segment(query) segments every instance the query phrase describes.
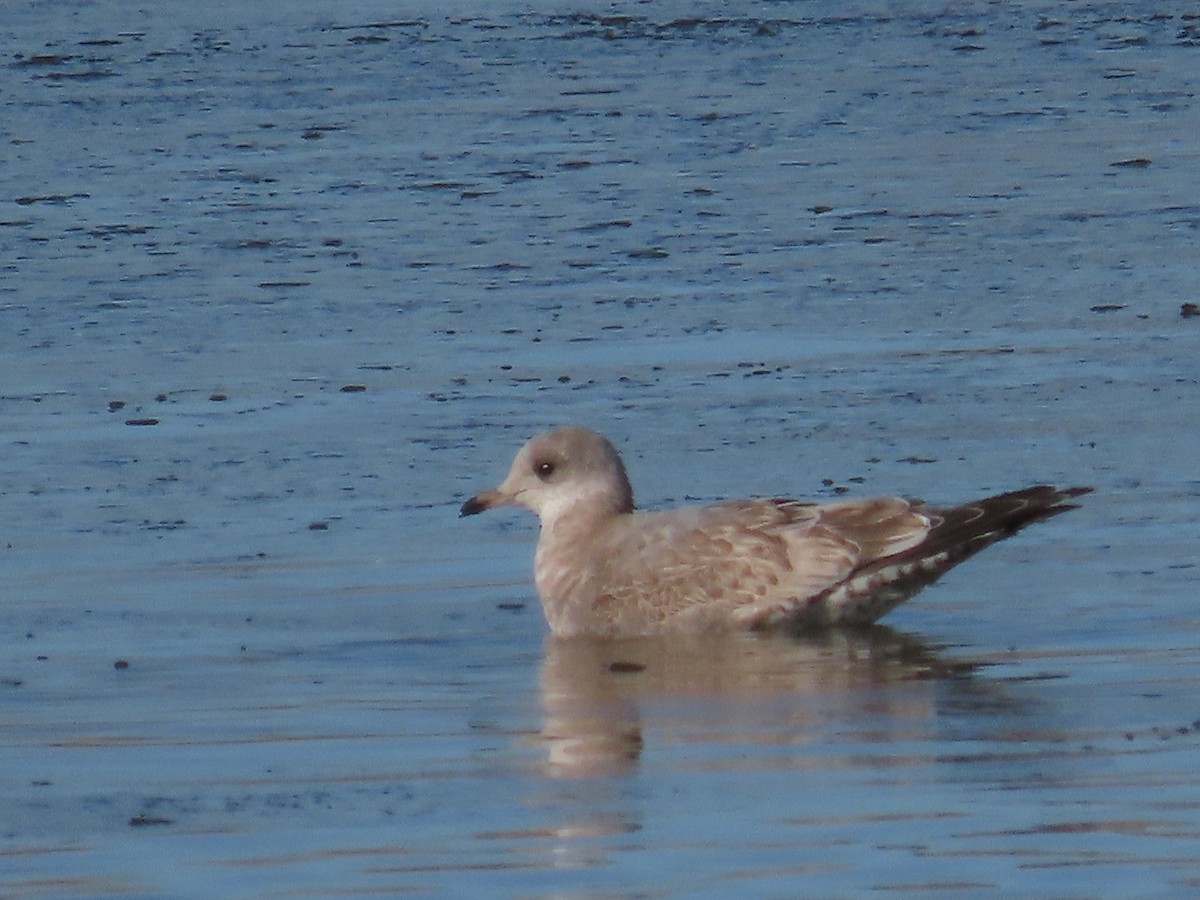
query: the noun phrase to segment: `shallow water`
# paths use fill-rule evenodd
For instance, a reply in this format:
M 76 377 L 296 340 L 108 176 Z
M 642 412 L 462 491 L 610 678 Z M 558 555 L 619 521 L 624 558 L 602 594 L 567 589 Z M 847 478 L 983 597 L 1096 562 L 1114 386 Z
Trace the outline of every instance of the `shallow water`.
M 192 5 L 164 2 L 133 12 L 100 3 L 7 4 L 0 83 L 0 503 L 0 896 L 357 896 L 362 895 L 719 896 L 1178 896 L 1200 885 L 1200 638 L 1195 559 L 1199 320 L 1180 314 L 1196 297 L 1200 18 L 1150 4 L 783 4 L 493 5 Z M 457 521 L 462 497 L 499 479 L 527 435 L 564 420 L 597 426 L 622 447 L 643 506 L 751 495 L 899 492 L 950 501 L 1038 481 L 1095 485 L 1083 507 L 979 556 L 865 634 L 695 642 L 557 643 L 548 639 L 528 576 L 534 524 L 514 513 Z

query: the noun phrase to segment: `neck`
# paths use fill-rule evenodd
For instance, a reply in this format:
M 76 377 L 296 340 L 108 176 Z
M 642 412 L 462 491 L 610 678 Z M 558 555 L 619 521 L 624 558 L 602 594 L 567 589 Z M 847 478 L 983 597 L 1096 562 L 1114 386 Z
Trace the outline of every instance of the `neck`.
M 560 634 L 575 633 L 578 629 L 571 625 L 571 617 L 586 614 L 592 607 L 606 554 L 594 552 L 597 546 L 608 545 L 612 526 L 628 513 L 608 504 L 585 501 L 542 515 L 541 530 L 535 555 L 534 572 L 537 589 L 547 619 L 553 631 Z M 583 559 L 593 559 L 593 564 L 580 564 Z
M 594 527 L 597 522 L 619 515 L 633 512 L 632 495 L 626 484 L 622 491 L 614 491 L 610 488 L 592 491 L 583 490 L 537 509 L 543 533 L 565 529 L 574 531 L 579 528 Z

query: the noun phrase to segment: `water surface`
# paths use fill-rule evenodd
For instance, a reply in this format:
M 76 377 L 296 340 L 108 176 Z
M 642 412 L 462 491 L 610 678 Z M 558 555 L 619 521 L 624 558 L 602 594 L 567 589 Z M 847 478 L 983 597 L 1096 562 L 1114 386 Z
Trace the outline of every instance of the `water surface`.
M 1143 4 L 808 3 L 575 5 L 154 4 L 146 8 L 27 2 L 7 5 L 2 25 L 0 206 L 0 894 L 24 897 L 471 895 L 568 896 L 1180 896 L 1200 885 L 1200 703 L 1196 568 L 1199 319 L 1180 313 L 1196 301 L 1200 19 L 1188 12 Z M 571 421 L 602 429 L 623 449 L 643 506 L 747 496 L 901 493 L 951 501 L 1041 481 L 1095 485 L 1083 507 L 988 551 L 865 633 L 704 641 L 560 643 L 547 638 L 528 573 L 535 526 L 514 513 L 458 522 L 462 497 L 500 479 L 519 443 L 543 426 Z

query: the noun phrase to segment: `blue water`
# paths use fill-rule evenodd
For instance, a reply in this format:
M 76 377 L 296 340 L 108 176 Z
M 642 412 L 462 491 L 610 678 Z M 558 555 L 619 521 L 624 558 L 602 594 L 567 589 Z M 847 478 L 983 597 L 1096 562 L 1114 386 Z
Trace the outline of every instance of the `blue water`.
M 1200 320 L 1180 313 L 1198 298 L 1200 18 L 1151 4 L 816 3 L 561 5 L 223 4 L 8 3 L 0 25 L 0 896 L 29 897 L 530 896 L 1183 896 L 1200 885 L 1200 742 L 1196 437 Z M 1084 505 L 974 559 L 862 636 L 564 645 L 548 640 L 529 575 L 534 523 L 513 513 L 459 522 L 462 497 L 498 481 L 526 436 L 563 421 L 592 425 L 619 444 L 645 507 L 732 497 L 897 492 L 948 502 L 1039 481 L 1094 485 Z

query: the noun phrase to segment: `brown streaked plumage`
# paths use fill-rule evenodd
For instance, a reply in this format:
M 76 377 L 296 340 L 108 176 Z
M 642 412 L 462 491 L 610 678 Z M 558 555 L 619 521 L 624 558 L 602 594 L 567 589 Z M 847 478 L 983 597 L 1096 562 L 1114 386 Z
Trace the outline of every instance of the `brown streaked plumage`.
M 934 508 L 917 501 L 888 497 L 821 504 L 787 499 L 746 500 L 657 512 L 635 512 L 631 487 L 616 448 L 602 436 L 584 428 L 562 427 L 535 436 L 519 451 L 503 484 L 467 499 L 459 513 L 466 517 L 500 505 L 521 505 L 537 513 L 542 524 L 535 560 L 535 580 L 549 626 L 556 635 L 638 636 L 662 633 L 771 628 L 789 629 L 870 624 L 975 552 L 1033 523 L 1076 507 L 1070 500 L 1092 490 L 1086 487 L 1056 488 L 1042 484 L 950 508 Z

